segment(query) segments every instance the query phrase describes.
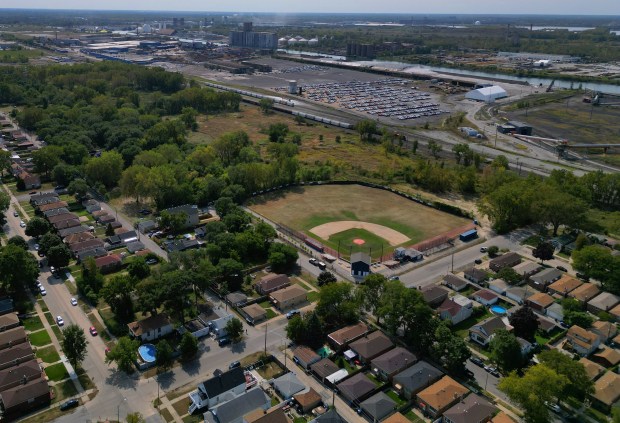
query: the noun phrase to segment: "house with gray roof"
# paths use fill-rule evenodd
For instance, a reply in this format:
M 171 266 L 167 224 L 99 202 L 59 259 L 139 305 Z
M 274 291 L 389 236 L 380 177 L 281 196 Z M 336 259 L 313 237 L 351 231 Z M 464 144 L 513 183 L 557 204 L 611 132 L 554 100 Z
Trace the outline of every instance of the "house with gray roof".
M 212 423 L 245 423 L 244 416 L 257 410 L 261 409 L 266 412 L 271 406 L 271 399 L 261 388 L 254 388 L 229 401 L 224 403 L 204 414 L 205 422 Z
M 476 342 L 481 345 L 485 346 L 489 344 L 495 333 L 500 329 L 506 329 L 506 326 L 500 317 L 495 316 L 486 319 L 483 321 L 473 326 L 469 330 L 469 336 L 472 341 Z
M 336 386 L 341 395 L 351 402 L 361 401 L 367 397 L 376 387 L 375 383 L 362 373 L 358 373 L 353 376 L 340 382 Z
M 435 285 L 433 285 L 422 289 L 421 293 L 425 301 L 429 306 L 433 308 L 439 306 L 447 297 L 448 299 L 449 291 L 442 287 Z
M 513 287 L 508 289 L 507 288 L 505 295 L 509 298 L 515 301 L 519 304 L 523 304 L 529 297 L 533 295 L 533 290 L 521 287 Z
M 513 267 L 516 273 L 520 275 L 522 279 L 526 279 L 533 275 L 541 270 L 542 266 L 539 264 L 534 262 L 527 260 Z
M 406 399 L 414 399 L 416 394 L 431 385 L 442 377 L 443 373 L 439 370 L 425 361 L 420 361 L 407 369 L 397 374 L 393 378 L 393 385 L 396 391 Z
M 320 415 L 309 423 L 349 423 L 343 417 L 339 415 L 335 408 L 330 408 L 325 414 Z
M 324 358 L 319 361 L 314 363 L 310 367 L 311 371 L 318 377 L 323 383 L 327 377 L 335 373 L 340 370 L 338 366 L 328 358 Z
M 520 263 L 522 259 L 520 255 L 515 252 L 508 252 L 493 259 L 489 263 L 489 268 L 494 271 L 497 272 L 506 267 L 513 267 Z
M 544 292 L 549 285 L 558 280 L 562 277 L 563 273 L 559 270 L 555 268 L 547 268 L 531 276 L 530 276 L 528 284 L 533 288 L 539 291 Z
M 296 376 L 293 372 L 288 373 L 280 377 L 271 381 L 270 380 L 270 384 L 281 397 L 286 400 L 290 399 L 299 392 L 303 391 L 306 387 Z
M 188 204 L 170 208 L 162 211 L 162 212 L 166 212 L 172 215 L 179 214 L 185 214 L 186 218 L 184 225 L 185 228 L 197 226 L 200 222 L 199 221 L 199 211 L 197 205 L 191 205 Z
M 227 294 L 225 298 L 228 303 L 236 307 L 242 306 L 246 303 L 248 298 L 247 295 L 242 292 L 238 291 L 236 291 L 231 293 Z
M 464 271 L 464 277 L 467 281 L 468 280 L 477 284 L 480 284 L 488 279 L 488 274 L 484 271 L 474 267 Z
M 392 348 L 394 345 L 390 339 L 379 330 L 365 336 L 353 342 L 349 345 L 350 349 L 357 354 L 361 362 L 365 363 L 371 361 L 371 360 Z
M 404 348 L 400 347 L 397 347 L 379 356 L 371 361 L 371 368 L 377 377 L 383 380 L 390 380 L 391 382 L 392 377 L 401 371 L 413 365 L 417 361 L 417 357 L 412 353 Z
M 466 288 L 468 284 L 467 279 L 453 274 L 449 273 L 443 277 L 442 283 L 446 286 L 456 291 L 460 291 Z
M 607 312 L 620 302 L 620 297 L 616 295 L 612 294 L 608 292 L 603 292 L 587 302 L 587 310 L 595 314 L 602 312 Z
M 488 288 L 493 291 L 500 295 L 504 295 L 506 292 L 506 290 L 510 288 L 510 285 L 507 283 L 502 279 L 496 279 L 491 281 L 490 281 L 488 285 Z
M 383 392 L 379 392 L 361 403 L 360 406 L 367 416 L 373 421 L 377 422 L 393 413 L 397 407 L 395 402 Z

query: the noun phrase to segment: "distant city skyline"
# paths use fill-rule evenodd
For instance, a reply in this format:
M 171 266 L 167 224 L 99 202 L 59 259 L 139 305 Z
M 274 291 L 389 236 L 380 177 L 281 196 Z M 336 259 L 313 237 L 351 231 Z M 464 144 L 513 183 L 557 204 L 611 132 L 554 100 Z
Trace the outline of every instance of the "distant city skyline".
M 337 0 L 315 0 L 310 2 L 285 0 L 264 0 L 260 3 L 255 0 L 216 1 L 178 0 L 174 2 L 159 0 L 135 0 L 131 2 L 116 0 L 101 1 L 65 0 L 61 2 L 46 0 L 3 0 L 2 8 L 101 10 L 125 10 L 222 12 L 319 13 L 394 13 L 417 14 L 540 14 L 563 15 L 620 15 L 620 0 L 599 0 L 588 2 L 581 0 L 461 0 L 446 0 L 434 2 L 423 0 Z

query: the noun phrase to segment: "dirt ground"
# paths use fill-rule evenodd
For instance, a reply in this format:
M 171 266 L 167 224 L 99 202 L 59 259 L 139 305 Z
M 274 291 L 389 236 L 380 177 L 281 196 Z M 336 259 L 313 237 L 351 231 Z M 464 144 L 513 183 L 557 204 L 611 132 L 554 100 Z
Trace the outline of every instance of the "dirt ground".
M 331 235 L 351 229 L 363 229 L 376 235 L 388 241 L 393 246 L 405 243 L 410 239 L 407 236 L 386 226 L 375 224 L 369 222 L 351 221 L 335 221 L 319 225 L 309 230 L 311 232 L 323 239 L 328 239 Z

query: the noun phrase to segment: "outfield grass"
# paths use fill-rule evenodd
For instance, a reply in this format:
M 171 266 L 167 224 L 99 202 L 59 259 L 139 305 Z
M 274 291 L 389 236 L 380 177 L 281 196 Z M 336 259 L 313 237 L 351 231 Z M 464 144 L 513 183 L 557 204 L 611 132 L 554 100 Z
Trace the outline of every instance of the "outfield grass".
M 52 365 L 45 368 L 45 372 L 50 380 L 55 381 L 60 381 L 69 377 L 69 375 L 65 367 L 64 363 L 58 363 L 53 365 Z
M 51 342 L 51 338 L 49 334 L 48 334 L 46 330 L 39 330 L 41 331 L 34 332 L 30 334 L 29 335 L 29 339 L 32 345 L 38 347 L 39 347 L 50 344 Z
M 389 245 L 388 241 L 364 229 L 353 228 L 331 235 L 328 239 L 323 241 L 334 250 L 338 250 L 344 255 L 349 255 L 358 251 L 380 253 L 383 247 L 384 249 L 388 249 Z M 365 241 L 361 246 L 353 242 L 353 241 L 357 239 L 361 239 Z

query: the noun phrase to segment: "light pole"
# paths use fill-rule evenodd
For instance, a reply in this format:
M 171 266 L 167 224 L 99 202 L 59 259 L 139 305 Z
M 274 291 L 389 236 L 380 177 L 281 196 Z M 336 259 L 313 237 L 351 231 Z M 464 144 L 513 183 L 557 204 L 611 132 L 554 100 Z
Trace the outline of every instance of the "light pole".
M 123 399 L 117 406 L 117 422 L 120 423 L 120 406 L 122 403 L 127 401 L 127 398 L 123 397 Z

